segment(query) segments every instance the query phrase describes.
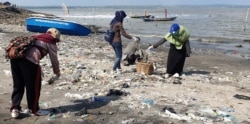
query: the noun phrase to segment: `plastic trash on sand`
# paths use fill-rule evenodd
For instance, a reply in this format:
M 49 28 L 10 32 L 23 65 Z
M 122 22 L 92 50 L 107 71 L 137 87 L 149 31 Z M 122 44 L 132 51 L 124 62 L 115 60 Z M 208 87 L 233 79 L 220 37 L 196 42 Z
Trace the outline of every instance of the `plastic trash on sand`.
M 42 110 L 40 109 L 36 114 L 40 116 L 49 115 L 51 112 L 47 110 Z

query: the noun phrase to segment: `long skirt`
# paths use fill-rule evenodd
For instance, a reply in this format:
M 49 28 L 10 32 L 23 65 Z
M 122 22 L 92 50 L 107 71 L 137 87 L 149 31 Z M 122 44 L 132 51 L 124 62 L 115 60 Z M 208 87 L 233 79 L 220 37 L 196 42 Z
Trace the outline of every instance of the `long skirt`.
M 168 54 L 167 65 L 167 73 L 171 76 L 175 74 L 175 73 L 179 73 L 177 74 L 182 75 L 184 65 L 186 56 L 186 51 L 185 42 L 183 45 L 182 49 L 178 50 L 179 49 L 176 49 L 175 45 L 174 45 L 170 43 L 169 56 Z

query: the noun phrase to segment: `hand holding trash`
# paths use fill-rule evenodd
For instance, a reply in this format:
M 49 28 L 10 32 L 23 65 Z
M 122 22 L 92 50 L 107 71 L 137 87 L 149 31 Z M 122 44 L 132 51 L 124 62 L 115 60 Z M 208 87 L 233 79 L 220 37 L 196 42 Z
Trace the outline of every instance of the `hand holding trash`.
M 58 74 L 53 76 L 48 80 L 48 84 L 52 84 L 57 80 L 59 79 L 60 75 L 61 74 Z
M 139 37 L 132 36 L 132 39 L 137 42 L 141 40 L 140 39 Z
M 149 51 L 153 49 L 154 49 L 153 45 L 150 46 L 146 49 L 149 50 Z

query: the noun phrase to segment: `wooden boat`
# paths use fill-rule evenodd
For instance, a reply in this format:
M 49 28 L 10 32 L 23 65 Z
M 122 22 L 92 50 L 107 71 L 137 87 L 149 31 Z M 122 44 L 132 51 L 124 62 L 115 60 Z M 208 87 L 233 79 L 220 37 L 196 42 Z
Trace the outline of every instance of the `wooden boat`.
M 144 18 L 148 18 L 153 15 L 133 15 L 135 16 L 130 16 L 130 18 L 138 18 L 142 19 Z
M 165 18 L 145 18 L 142 20 L 146 22 L 155 21 L 172 21 L 176 19 L 178 17 L 169 17 Z
M 152 16 L 153 15 L 148 15 L 146 12 L 146 10 L 144 10 L 144 15 L 136 14 L 131 14 L 130 18 L 135 18 L 139 19 L 148 18 Z
M 82 25 L 75 22 L 62 20 L 58 19 L 43 18 L 39 17 L 31 17 L 26 19 L 26 27 L 28 31 L 34 32 L 38 32 L 42 33 L 46 32 L 49 28 L 54 28 L 58 29 L 61 33 L 62 34 L 72 35 L 81 36 L 86 36 L 90 34 L 92 30 Z
M 144 23 L 145 22 L 156 21 L 172 21 L 176 19 L 178 17 L 167 17 L 167 11 L 165 8 L 165 17 L 163 18 L 156 18 L 153 16 L 147 17 L 149 18 L 143 18 Z

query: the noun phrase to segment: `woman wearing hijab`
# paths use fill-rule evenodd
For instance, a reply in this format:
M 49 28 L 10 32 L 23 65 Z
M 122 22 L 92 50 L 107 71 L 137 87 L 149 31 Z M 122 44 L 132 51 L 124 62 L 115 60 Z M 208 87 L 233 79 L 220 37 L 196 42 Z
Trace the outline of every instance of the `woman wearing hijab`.
M 11 99 L 12 104 L 11 105 L 10 109 L 12 118 L 18 118 L 21 110 L 21 103 L 24 93 L 24 91 L 26 91 L 27 101 L 28 108 L 31 113 L 35 115 L 41 115 L 41 112 L 45 114 L 47 112 L 45 111 L 38 111 L 40 110 L 39 105 L 39 100 L 41 88 L 41 68 L 39 64 L 39 62 L 42 58 L 48 54 L 50 58 L 53 69 L 54 74 L 56 74 L 49 80 L 53 81 L 56 80 L 60 77 L 59 60 L 58 62 L 57 51 L 58 51 L 57 44 L 60 40 L 60 33 L 57 29 L 53 28 L 49 28 L 46 33 L 41 34 L 33 36 L 36 40 L 31 48 L 26 52 L 26 56 L 24 58 L 16 59 L 11 59 L 10 62 L 13 81 L 13 89 Z
M 170 43 L 170 46 L 168 58 L 167 63 L 167 68 L 166 72 L 168 77 L 170 77 L 174 75 L 175 74 L 177 74 L 177 76 L 181 76 L 182 74 L 185 61 L 185 58 L 190 56 L 191 50 L 190 51 L 189 40 L 190 34 L 188 30 L 184 27 L 178 24 L 174 23 L 173 25 L 172 23 L 170 30 L 165 36 L 165 38 L 163 38 L 153 45 L 148 48 L 149 49 L 156 48 L 161 45 L 167 41 L 171 42 Z M 186 47 L 187 46 L 189 47 Z
M 132 36 L 126 33 L 126 32 L 123 26 L 123 21 L 126 16 L 127 16 L 125 12 L 122 9 L 121 11 L 117 11 L 115 12 L 115 16 L 110 23 L 111 28 L 115 33 L 114 38 L 112 44 L 112 46 L 115 52 L 116 57 L 115 60 L 114 65 L 112 69 L 114 71 L 120 70 L 121 69 L 121 65 L 120 65 L 122 57 L 122 44 L 121 35 L 128 39 L 133 39 L 134 41 L 138 41 L 139 39 L 139 38 Z

